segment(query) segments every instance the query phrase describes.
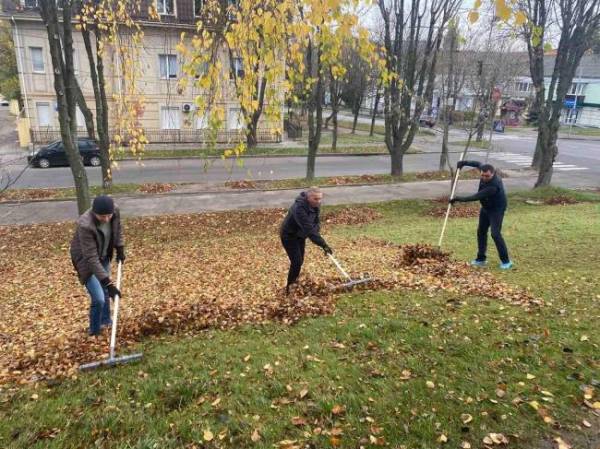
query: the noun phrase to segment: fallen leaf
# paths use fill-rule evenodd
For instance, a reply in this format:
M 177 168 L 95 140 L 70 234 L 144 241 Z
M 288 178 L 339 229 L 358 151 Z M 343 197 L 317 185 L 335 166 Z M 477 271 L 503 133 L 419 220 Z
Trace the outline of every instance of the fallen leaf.
M 427 381 L 426 384 L 427 388 L 434 389 L 435 387 L 435 386 L 434 382 L 430 381 Z
M 206 441 L 211 441 L 215 438 L 214 437 L 213 433 L 209 430 L 204 430 L 203 435 L 203 439 Z
M 261 437 L 257 429 L 254 429 L 254 430 L 251 436 L 251 440 L 254 442 L 258 442 L 261 438 Z

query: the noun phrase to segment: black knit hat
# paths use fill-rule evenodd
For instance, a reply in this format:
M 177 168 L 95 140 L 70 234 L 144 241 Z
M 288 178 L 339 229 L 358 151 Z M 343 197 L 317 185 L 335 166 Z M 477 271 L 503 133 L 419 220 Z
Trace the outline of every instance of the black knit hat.
M 112 198 L 106 195 L 100 195 L 94 199 L 92 207 L 93 212 L 99 215 L 108 215 L 114 213 L 114 202 Z

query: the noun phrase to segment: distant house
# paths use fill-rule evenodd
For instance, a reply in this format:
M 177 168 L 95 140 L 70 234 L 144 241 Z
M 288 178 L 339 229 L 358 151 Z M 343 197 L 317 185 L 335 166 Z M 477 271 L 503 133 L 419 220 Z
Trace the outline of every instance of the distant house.
M 191 83 L 183 90 L 179 89 L 178 82 L 182 76 L 181 61 L 176 49 L 183 31 L 193 35 L 197 16 L 201 9 L 204 0 L 142 0 L 141 16 L 137 18 L 142 24 L 144 31 L 144 47 L 141 53 L 145 71 L 139 82 L 145 98 L 144 109 L 140 120 L 151 143 L 193 143 L 206 141 L 207 120 L 195 114 L 194 99 L 203 92 Z M 27 119 L 32 142 L 37 145 L 60 137 L 53 78 L 53 73 L 46 28 L 41 19 L 38 8 L 38 0 L 2 0 L 2 18 L 12 25 L 21 89 L 24 105 L 23 116 Z M 225 124 L 218 134 L 218 140 L 222 142 L 238 141 L 244 138 L 241 110 L 233 89 L 233 79 L 225 84 L 226 94 L 223 106 L 225 110 Z M 74 31 L 74 54 L 76 75 L 90 109 L 94 111 L 95 103 L 85 48 L 80 33 Z M 279 140 L 273 130 L 282 128 L 282 123 L 268 123 L 262 119 L 259 123 L 258 138 L 259 142 Z M 109 91 L 108 99 L 116 90 L 122 75 L 112 71 L 108 63 L 105 72 Z M 152 1 L 161 18 L 160 22 L 154 21 L 148 16 L 148 8 Z M 81 134 L 85 135 L 83 115 L 77 110 L 77 122 Z M 223 79 L 229 80 L 228 73 L 223 73 Z M 239 73 L 243 77 L 243 67 L 238 67 Z M 109 110 L 113 109 L 109 103 Z
M 577 70 L 571 86 L 563 102 L 563 108 L 561 114 L 561 124 L 576 124 L 582 126 L 600 127 L 600 55 L 591 54 L 583 57 Z M 530 75 L 527 71 L 515 80 L 514 88 L 511 93 L 511 98 L 522 100 L 532 99 L 534 95 L 534 88 Z M 546 55 L 544 59 L 545 84 L 548 89 L 554 65 L 555 56 Z

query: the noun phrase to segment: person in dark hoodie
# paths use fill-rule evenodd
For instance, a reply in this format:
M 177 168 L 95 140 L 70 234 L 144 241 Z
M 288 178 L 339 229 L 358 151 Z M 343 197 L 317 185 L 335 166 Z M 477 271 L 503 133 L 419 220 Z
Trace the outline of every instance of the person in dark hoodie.
M 480 170 L 480 183 L 477 193 L 469 196 L 456 196 L 450 200 L 451 203 L 460 202 L 480 201 L 481 205 L 477 234 L 478 244 L 478 250 L 477 257 L 470 264 L 481 267 L 486 265 L 487 237 L 488 231 L 491 227 L 491 235 L 496 246 L 501 262 L 500 269 L 508 269 L 512 268 L 513 264 L 509 257 L 508 250 L 501 232 L 504 215 L 507 207 L 507 199 L 502 180 L 495 170 L 493 166 L 489 164 L 483 164 L 477 161 L 459 161 L 457 165 L 458 170 L 466 166 L 476 168 Z
M 281 226 L 280 231 L 281 241 L 290 261 L 290 267 L 287 278 L 286 291 L 289 292 L 290 286 L 295 283 L 299 275 L 304 261 L 305 246 L 306 238 L 310 239 L 313 243 L 322 248 L 326 254 L 332 254 L 332 250 L 327 244 L 320 234 L 320 207 L 323 195 L 319 188 L 315 187 L 311 187 L 306 191 L 301 193 L 295 200 L 288 212 Z
M 110 196 L 102 195 L 95 198 L 91 209 L 87 211 L 79 217 L 70 250 L 72 262 L 77 272 L 80 282 L 86 287 L 91 299 L 89 315 L 89 335 L 94 336 L 100 335 L 102 327 L 111 326 L 110 299 L 121 294 L 111 279 L 110 262 L 116 250 L 116 262 L 125 262 L 125 254 L 122 229 L 119 210 Z

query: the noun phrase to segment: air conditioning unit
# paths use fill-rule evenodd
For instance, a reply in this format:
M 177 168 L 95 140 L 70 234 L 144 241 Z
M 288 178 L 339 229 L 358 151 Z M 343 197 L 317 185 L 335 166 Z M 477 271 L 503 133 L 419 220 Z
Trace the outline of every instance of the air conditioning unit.
M 193 109 L 193 104 L 191 103 L 184 103 L 182 107 L 182 109 L 184 113 L 188 113 L 192 111 Z

